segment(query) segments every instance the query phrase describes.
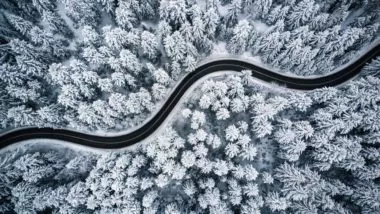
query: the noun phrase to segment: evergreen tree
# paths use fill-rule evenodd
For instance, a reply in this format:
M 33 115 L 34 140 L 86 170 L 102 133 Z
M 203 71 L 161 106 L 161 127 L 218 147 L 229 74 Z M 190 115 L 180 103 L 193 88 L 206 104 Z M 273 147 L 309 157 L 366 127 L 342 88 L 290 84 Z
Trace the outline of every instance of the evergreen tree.
M 229 48 L 230 46 L 230 51 L 235 54 L 240 54 L 244 52 L 247 48 L 248 46 L 248 42 L 252 34 L 251 33 L 252 28 L 247 20 L 240 20 L 238 24 L 235 27 L 233 31 L 233 35 L 230 41 Z
M 179 61 L 183 59 L 184 59 L 185 55 L 186 43 L 179 32 L 177 31 L 176 31 L 171 35 L 167 36 L 164 40 L 164 44 L 165 50 L 170 59 L 171 59 L 174 61 Z
M 16 29 L 19 33 L 25 36 L 27 36 L 29 32 L 33 26 L 33 23 L 21 17 L 11 13 L 5 12 L 4 14 L 4 12 L 2 13 L 5 18 L 7 22 L 9 22 L 12 27 Z
M 277 5 L 277 6 L 270 10 L 266 20 L 268 24 L 273 24 L 280 20 L 284 20 L 286 17 L 290 8 L 289 6 L 285 6 Z
M 272 4 L 272 0 L 258 0 L 254 1 L 251 7 L 251 11 L 254 15 L 256 17 L 262 17 L 262 18 L 266 17 L 271 9 Z
M 136 14 L 132 11 L 130 7 L 131 7 L 129 3 L 122 1 L 121 1 L 117 8 L 115 10 L 116 20 L 117 24 L 127 30 L 129 30 L 133 28 L 137 23 L 137 19 Z
M 70 38 L 74 37 L 72 31 L 62 17 L 56 12 L 54 12 L 50 10 L 43 10 L 42 17 L 42 21 L 43 21 L 48 24 L 48 28 L 53 32 L 51 33 L 61 33 L 66 36 Z
M 99 19 L 99 13 L 100 13 L 97 7 L 98 5 L 96 1 L 88 0 L 83 1 L 79 2 L 74 0 L 61 0 L 61 1 L 64 5 L 65 11 L 69 17 L 73 19 L 73 21 L 79 24 L 80 25 L 87 25 L 94 26 L 98 23 Z
M 306 24 L 311 20 L 312 20 L 319 10 L 319 5 L 315 4 L 314 0 L 303 0 L 296 5 L 291 8 L 287 21 L 288 26 L 292 29 L 294 29 Z
M 158 50 L 158 43 L 156 38 L 155 35 L 147 31 L 143 31 L 141 34 L 141 47 L 143 54 L 147 56 L 148 58 L 153 59 L 157 58 Z
M 214 39 L 217 27 L 218 27 L 220 20 L 220 18 L 218 14 L 214 8 L 209 8 L 204 14 L 202 19 L 204 20 L 204 28 L 207 35 L 213 39 Z
M 237 25 L 238 19 L 238 15 L 241 13 L 242 9 L 242 1 L 240 0 L 232 0 L 231 4 L 229 5 L 227 14 L 225 17 L 225 21 L 224 21 L 227 27 L 233 27 L 236 23 Z
M 160 18 L 168 23 L 175 28 L 176 28 L 184 23 L 186 19 L 186 11 L 187 13 L 186 2 L 183 0 L 161 0 L 159 10 Z

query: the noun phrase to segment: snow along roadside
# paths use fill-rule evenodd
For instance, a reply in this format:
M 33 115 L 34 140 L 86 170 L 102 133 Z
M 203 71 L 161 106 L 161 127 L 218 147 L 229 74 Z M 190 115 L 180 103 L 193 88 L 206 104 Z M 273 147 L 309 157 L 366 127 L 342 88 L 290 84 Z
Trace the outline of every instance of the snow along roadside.
M 32 150 L 36 148 L 40 149 L 44 148 L 49 149 L 69 149 L 78 152 L 88 152 L 101 155 L 107 153 L 108 151 L 103 150 L 91 147 L 81 145 L 73 143 L 66 141 L 48 139 L 42 138 L 44 139 L 35 139 L 22 141 L 15 143 L 0 150 L 0 155 L 3 154 L 13 152 L 13 151 L 18 149 L 25 150 Z

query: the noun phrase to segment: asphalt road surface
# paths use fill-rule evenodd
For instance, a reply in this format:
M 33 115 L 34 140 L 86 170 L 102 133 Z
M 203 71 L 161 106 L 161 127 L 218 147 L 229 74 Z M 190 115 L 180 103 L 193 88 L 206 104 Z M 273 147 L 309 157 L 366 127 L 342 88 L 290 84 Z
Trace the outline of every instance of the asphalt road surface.
M 310 90 L 318 88 L 338 85 L 356 76 L 361 70 L 364 65 L 372 59 L 380 55 L 380 43 L 353 63 L 332 74 L 315 78 L 309 78 L 291 77 L 285 76 L 246 62 L 232 59 L 213 61 L 200 66 L 190 73 L 181 81 L 155 116 L 140 128 L 130 133 L 124 135 L 108 137 L 97 136 L 63 129 L 41 128 L 28 128 L 20 129 L 6 133 L 0 136 L 0 149 L 21 141 L 33 139 L 51 139 L 67 141 L 78 144 L 97 148 L 114 149 L 130 146 L 143 140 L 155 132 L 164 121 L 186 91 L 192 84 L 204 76 L 217 71 L 231 71 L 252 70 L 252 76 L 263 81 L 276 83 L 292 89 L 306 90 Z

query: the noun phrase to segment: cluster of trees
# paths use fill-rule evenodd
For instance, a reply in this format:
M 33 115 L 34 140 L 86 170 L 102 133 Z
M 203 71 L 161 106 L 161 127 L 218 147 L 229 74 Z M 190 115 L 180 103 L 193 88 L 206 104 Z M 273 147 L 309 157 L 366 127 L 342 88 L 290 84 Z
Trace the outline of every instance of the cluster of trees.
M 252 163 L 242 163 L 241 160 L 251 161 L 257 152 L 248 140 L 238 140 L 235 144 L 248 144 L 247 149 L 252 148 L 250 154 L 245 153 L 234 157 L 227 151 L 229 158 L 218 155 L 219 151 L 227 150 L 226 141 L 231 142 L 238 139 L 243 139 L 248 125 L 240 122 L 238 133 L 232 137 L 230 132 L 226 132 L 225 137 L 220 138 L 216 135 L 206 133 L 202 128 L 206 124 L 201 118 L 202 112 L 191 112 L 191 117 L 198 121 L 198 127 L 192 127 L 193 132 L 188 135 L 188 139 L 181 137 L 173 128 L 168 128 L 152 142 L 146 146 L 139 147 L 132 151 L 124 152 L 114 152 L 98 155 L 62 151 L 45 148 L 41 150 L 14 151 L 1 154 L 0 177 L 2 182 L 0 187 L 2 191 L 0 211 L 6 213 L 35 213 L 44 212 L 67 213 L 196 213 L 204 212 L 217 213 L 226 213 L 242 209 L 243 213 L 248 213 L 258 212 L 263 205 L 263 198 L 260 196 L 258 186 L 255 182 L 259 175 Z M 191 140 L 194 134 L 197 139 Z M 235 124 L 230 126 L 236 128 Z
M 67 205 L 66 198 L 75 184 L 86 178 L 96 162 L 97 156 L 90 153 L 76 152 L 70 149 L 60 148 L 38 147 L 27 147 L 15 150 L 11 152 L 1 154 L 0 159 L 0 213 L 26 213 L 30 214 L 56 210 L 60 209 L 60 213 L 73 213 L 73 209 Z
M 379 140 L 379 86 L 380 80 L 378 74 L 380 67 L 379 58 L 364 68 L 361 77 L 340 88 L 326 88 L 314 90 L 306 95 L 313 100 L 313 105 L 301 116 L 305 121 L 291 117 L 285 120 L 279 120 L 278 129 L 274 135 L 280 149 L 279 158 L 283 159 L 281 164 L 274 172 L 275 183 L 280 186 L 277 190 L 270 193 L 271 198 L 276 196 L 277 204 L 270 206 L 271 211 L 290 210 L 294 212 L 305 213 L 335 212 L 340 213 L 376 213 L 380 211 L 379 200 L 379 192 L 380 186 L 378 182 L 380 169 L 378 144 Z M 298 144 L 303 144 L 289 150 L 289 145 Z M 280 208 L 278 204 L 285 205 Z
M 0 5 L 0 98 L 5 101 L 1 103 L 0 116 L 2 129 L 23 126 L 69 127 L 84 130 L 93 130 L 126 129 L 143 121 L 154 108 L 157 101 L 165 98 L 174 80 L 178 79 L 184 72 L 191 72 L 199 61 L 210 53 L 217 42 L 226 42 L 229 51 L 233 54 L 240 54 L 246 51 L 261 57 L 264 62 L 283 71 L 303 75 L 326 73 L 351 59 L 361 47 L 377 38 L 379 32 L 378 13 L 378 4 L 374 1 L 344 1 L 296 0 L 287 1 L 267 0 L 236 0 L 230 1 L 208 0 L 202 5 L 193 0 L 148 0 L 144 1 L 128 0 L 117 1 L 91 0 L 80 1 L 66 0 L 47 1 L 39 0 L 28 0 L 20 2 L 15 0 L 5 0 Z M 245 97 L 239 97 L 231 101 L 233 111 L 241 111 L 247 107 Z M 220 119 L 228 119 L 227 107 L 220 103 L 215 107 Z M 269 133 L 271 128 L 266 120 L 255 121 Z M 211 94 L 202 101 L 204 105 L 216 98 Z
M 168 89 L 183 71 L 189 72 L 195 68 L 199 54 L 205 53 L 211 50 L 219 18 L 215 11 L 195 6 L 186 1 L 161 1 L 151 0 L 142 2 L 136 1 L 110 1 L 88 0 L 80 2 L 71 0 L 45 1 L 25 1 L 21 3 L 13 0 L 6 0 L 0 4 L 1 13 L 0 48 L 0 67 L 1 103 L 1 129 L 23 126 L 71 127 L 82 130 L 115 129 L 125 129 L 140 123 L 155 107 L 156 102 L 166 97 Z
M 283 1 L 261 0 L 252 1 L 234 0 L 229 7 L 226 23 L 228 35 L 227 39 L 229 49 L 232 53 L 239 54 L 245 51 L 249 51 L 254 55 L 258 55 L 266 63 L 282 71 L 300 75 L 324 74 L 346 63 L 356 55 L 361 48 L 365 48 L 370 42 L 378 38 L 379 32 L 378 13 L 379 5 L 374 1 L 335 1 L 301 0 Z M 268 29 L 257 29 L 257 22 L 268 24 Z M 232 22 L 237 25 L 228 24 Z M 244 15 L 235 15 L 240 13 Z
M 380 139 L 379 87 L 380 58 L 364 68 L 364 76 L 340 88 L 325 88 L 306 93 L 277 94 L 253 87 L 249 71 L 220 80 L 207 80 L 198 91 L 199 96 L 194 103 L 188 103 L 172 129 L 168 128 L 151 143 L 133 151 L 104 154 L 100 156 L 52 149 L 33 149 L 0 154 L 0 213 L 142 213 L 226 213 L 239 211 L 243 213 L 276 212 L 315 213 L 379 213 Z M 155 103 L 165 97 L 173 82 L 180 77 L 182 71 L 191 72 L 199 60 L 210 52 L 216 42 L 226 42 L 231 54 L 240 54 L 246 51 L 259 56 L 269 65 L 300 75 L 323 74 L 347 62 L 365 45 L 377 38 L 379 33 L 379 5 L 376 1 L 268 0 L 235 0 L 229 1 L 209 0 L 201 5 L 192 0 L 108 0 L 59 0 L 55 1 L 33 0 L 0 0 L 0 129 L 25 126 L 73 127 L 79 129 L 125 129 L 142 121 L 155 107 Z M 268 29 L 259 29 L 266 24 Z
M 2 128 L 24 125 L 40 125 L 46 122 L 51 122 L 54 126 L 54 121 L 43 121 L 45 116 L 49 114 L 56 114 L 54 102 L 50 102 L 49 84 L 45 78 L 49 64 L 67 59 L 71 55 L 70 40 L 73 36 L 69 27 L 56 10 L 56 5 L 48 1 L 3 1 L 0 5 L 0 79 L 1 108 L 0 117 L 2 123 Z M 37 120 L 35 115 L 41 115 L 41 119 Z M 9 122 L 9 116 L 16 119 Z M 42 24 L 35 24 L 40 21 Z
M 184 124 L 179 132 L 169 127 L 151 142 L 141 146 L 130 152 L 114 152 L 102 155 L 96 162 L 81 161 L 86 166 L 91 165 L 87 170 L 70 167 L 72 162 L 78 158 L 63 157 L 58 154 L 31 151 L 14 159 L 5 161 L 4 172 L 11 173 L 26 161 L 36 168 L 50 169 L 42 174 L 36 182 L 41 182 L 47 178 L 50 182 L 40 187 L 37 193 L 24 189 L 25 193 L 22 197 L 17 191 L 22 182 L 38 177 L 39 170 L 34 176 L 28 175 L 9 184 L 10 190 L 5 205 L 10 211 L 30 213 L 49 210 L 61 213 L 76 213 L 80 212 L 89 213 L 181 213 L 196 212 L 224 213 L 240 210 L 244 213 L 255 213 L 259 212 L 264 203 L 257 184 L 259 180 L 271 181 L 271 176 L 266 174 L 261 175 L 256 168 L 255 163 L 258 152 L 250 137 L 249 124 L 243 120 L 227 123 L 225 119 L 220 119 L 217 112 L 210 115 L 205 112 L 206 106 L 200 108 L 186 108 L 182 112 Z M 222 96 L 239 99 L 245 96 L 245 88 L 242 82 L 244 78 L 233 76 L 221 90 L 217 91 L 224 83 L 220 81 L 208 81 L 201 87 L 210 96 L 214 93 L 218 94 L 215 103 Z M 226 125 L 225 130 L 218 131 L 210 129 L 210 119 Z M 85 177 L 81 177 L 79 172 L 75 178 L 68 176 L 67 168 L 87 173 Z M 56 162 L 40 161 L 48 154 L 55 157 Z M 241 114 L 244 110 L 234 111 L 230 114 Z M 46 196 L 41 194 L 49 194 L 49 197 L 58 197 L 54 201 Z M 54 180 L 63 173 L 62 181 Z M 43 203 L 35 198 L 48 201 Z M 68 185 L 66 180 L 73 180 Z M 25 162 L 25 169 L 29 166 Z M 238 100 L 231 103 L 239 103 Z M 225 108 L 230 109 L 228 104 Z
M 227 213 L 235 212 L 246 213 L 279 213 L 378 213 L 380 209 L 380 186 L 378 182 L 380 169 L 379 130 L 379 82 L 380 60 L 376 59 L 364 69 L 362 77 L 338 88 L 324 88 L 305 93 L 296 92 L 282 93 L 266 91 L 250 84 L 249 71 L 220 79 L 207 80 L 197 90 L 199 95 L 185 104 L 181 112 L 181 118 L 177 118 L 150 142 L 139 146 L 130 151 L 111 152 L 100 155 L 44 148 L 8 152 L 0 154 L 0 212 L 11 213 L 35 213 L 42 212 L 75 213 Z M 258 128 L 264 125 L 272 128 Z

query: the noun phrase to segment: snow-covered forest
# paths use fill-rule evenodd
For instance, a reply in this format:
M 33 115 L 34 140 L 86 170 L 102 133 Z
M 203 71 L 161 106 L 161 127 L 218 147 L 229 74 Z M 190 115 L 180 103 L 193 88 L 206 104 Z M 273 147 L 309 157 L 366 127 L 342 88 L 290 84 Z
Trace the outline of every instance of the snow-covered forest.
M 38 140 L 33 144 L 16 145 L 0 151 L 0 213 L 38 214 L 43 213 L 65 214 L 156 213 L 174 214 L 189 213 L 231 214 L 280 213 L 315 214 L 325 213 L 338 214 L 380 214 L 380 58 L 378 57 L 365 67 L 359 76 L 338 87 L 322 88 L 307 92 L 301 92 L 270 85 L 260 85 L 253 79 L 249 70 L 234 74 L 224 74 L 204 80 L 181 105 L 172 119 L 150 140 L 127 150 L 99 152 L 55 145 L 50 140 Z M 288 75 L 309 76 L 327 74 L 354 59 L 380 38 L 380 4 L 378 0 L 33 0 L 0 0 L 0 132 L 23 126 L 66 128 L 93 133 L 125 131 L 139 126 L 160 107 L 179 80 L 222 47 L 233 57 L 249 56 L 258 59 L 264 66 Z
M 14 148 L 0 154 L 0 212 L 11 213 L 153 213 L 173 214 L 178 213 L 212 213 L 216 214 L 239 213 L 249 214 L 260 213 L 297 213 L 301 214 L 334 213 L 344 214 L 357 213 L 372 214 L 380 212 L 380 134 L 380 58 L 376 58 L 362 70 L 361 76 L 341 87 L 317 89 L 307 93 L 287 90 L 277 91 L 254 83 L 249 70 L 238 74 L 212 78 L 205 81 L 183 105 L 177 117 L 153 140 L 126 151 L 95 153 L 56 147 L 50 148 L 41 140 L 41 146 Z
M 275 69 L 279 72 L 304 76 L 325 74 L 353 59 L 379 36 L 379 3 L 375 0 L 348 1 L 344 0 L 201 0 L 80 0 L 1 0 L 0 6 L 0 127 L 2 131 L 24 126 L 30 126 L 70 128 L 82 131 L 118 131 L 130 129 L 141 123 L 155 111 L 181 77 L 195 68 L 197 64 L 208 57 L 216 45 L 223 46 L 233 56 L 238 57 L 244 54 L 259 57 L 264 65 Z M 219 117 L 227 117 L 221 112 Z

